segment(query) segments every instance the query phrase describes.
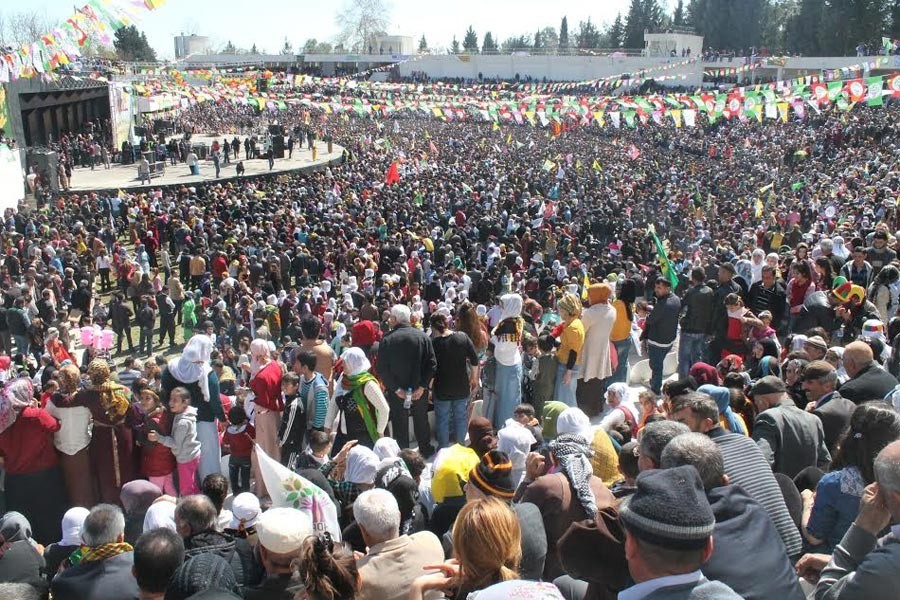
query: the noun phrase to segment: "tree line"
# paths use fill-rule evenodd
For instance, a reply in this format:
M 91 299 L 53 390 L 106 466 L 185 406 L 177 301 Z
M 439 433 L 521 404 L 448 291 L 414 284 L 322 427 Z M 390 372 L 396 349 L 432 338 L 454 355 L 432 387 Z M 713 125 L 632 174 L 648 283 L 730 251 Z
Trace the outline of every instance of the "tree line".
M 481 37 L 471 24 L 461 37 L 454 36 L 449 47 L 449 53 L 491 54 L 521 51 L 564 54 L 593 49 L 621 49 L 638 50 L 644 48 L 644 32 L 672 29 L 691 31 L 703 36 L 705 48 L 735 52 L 766 49 L 771 54 L 783 53 L 828 56 L 851 55 L 861 43 L 880 47 L 882 37 L 900 38 L 900 0 L 687 0 L 679 0 L 670 14 L 658 0 L 631 0 L 628 11 L 606 24 L 598 24 L 589 18 L 570 29 L 567 17 L 563 16 L 558 28 L 551 26 L 499 40 L 492 30 L 487 30 Z M 424 34 L 419 43 L 419 51 L 429 50 Z

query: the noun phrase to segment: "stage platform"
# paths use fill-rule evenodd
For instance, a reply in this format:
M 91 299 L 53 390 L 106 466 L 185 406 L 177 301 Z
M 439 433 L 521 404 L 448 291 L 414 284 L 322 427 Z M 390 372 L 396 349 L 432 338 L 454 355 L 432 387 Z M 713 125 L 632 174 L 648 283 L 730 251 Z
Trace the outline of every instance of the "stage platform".
M 185 162 L 173 166 L 167 162 L 164 174 L 152 179 L 150 184 L 141 184 L 137 174 L 137 164 L 127 165 L 113 164 L 109 170 L 99 164 L 93 171 L 88 168 L 76 168 L 73 172 L 71 191 L 116 190 L 129 190 L 191 184 L 217 181 L 215 177 L 215 168 L 210 158 L 200 160 L 200 175 L 191 175 Z M 250 178 L 261 175 L 294 172 L 311 172 L 342 162 L 343 147 L 333 143 L 333 153 L 327 154 L 327 144 L 321 141 L 316 141 L 317 159 L 313 162 L 311 149 L 305 148 L 299 151 L 295 145 L 292 159 L 288 159 L 285 148 L 285 159 L 275 159 L 274 166 L 270 172 L 266 158 L 260 158 L 243 161 L 245 171 L 243 177 Z M 221 165 L 219 181 L 237 178 L 236 171 L 236 160 L 226 165 Z M 205 143 L 209 145 L 217 138 L 221 144 L 224 138 L 204 135 L 194 135 L 191 139 L 192 143 Z M 239 156 L 244 157 L 243 145 Z M 245 139 L 239 136 L 241 142 Z

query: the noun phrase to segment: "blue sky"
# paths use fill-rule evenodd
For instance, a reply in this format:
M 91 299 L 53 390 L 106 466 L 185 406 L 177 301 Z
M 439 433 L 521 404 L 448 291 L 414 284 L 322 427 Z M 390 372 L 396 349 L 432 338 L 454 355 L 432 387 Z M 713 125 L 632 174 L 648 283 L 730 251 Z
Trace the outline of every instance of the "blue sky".
M 151 44 L 164 59 L 174 55 L 173 36 L 183 32 L 209 36 L 215 44 L 222 46 L 230 39 L 237 47 L 249 48 L 255 42 L 259 49 L 275 53 L 280 50 L 286 36 L 296 49 L 308 38 L 330 41 L 338 32 L 333 17 L 342 5 L 342 0 L 167 0 L 163 7 L 145 16 L 138 26 L 145 31 Z M 538 28 L 551 25 L 558 28 L 562 15 L 568 16 L 570 33 L 580 21 L 590 17 L 593 22 L 604 24 L 612 21 L 618 12 L 626 13 L 630 0 L 601 0 L 593 3 L 580 0 L 449 0 L 441 2 L 418 0 L 388 0 L 392 24 L 388 33 L 399 35 L 411 35 L 418 39 L 423 33 L 431 46 L 448 46 L 454 34 L 461 41 L 466 28 L 472 24 L 480 38 L 487 29 L 500 41 L 514 35 L 531 34 Z M 50 18 L 60 20 L 71 14 L 76 0 L 29 0 L 27 7 L 46 13 Z M 16 12 L 17 8 L 27 4 L 4 0 L 0 5 L 0 12 Z

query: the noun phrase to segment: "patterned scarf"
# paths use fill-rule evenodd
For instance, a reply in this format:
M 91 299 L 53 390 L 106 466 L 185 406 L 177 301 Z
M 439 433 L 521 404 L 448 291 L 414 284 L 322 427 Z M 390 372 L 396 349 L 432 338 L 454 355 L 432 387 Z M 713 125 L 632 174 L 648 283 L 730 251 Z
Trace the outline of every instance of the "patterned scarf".
M 73 566 L 83 562 L 95 562 L 105 560 L 127 552 L 133 551 L 133 547 L 127 543 L 122 542 L 120 543 L 108 543 L 96 547 L 82 546 L 70 555 L 69 562 Z
M 589 444 L 581 435 L 567 433 L 558 436 L 550 445 L 550 451 L 561 466 L 563 472 L 572 486 L 581 505 L 586 512 L 589 518 L 594 518 L 597 511 L 596 499 L 590 485 L 591 478 L 593 471 L 589 458 L 592 454 Z

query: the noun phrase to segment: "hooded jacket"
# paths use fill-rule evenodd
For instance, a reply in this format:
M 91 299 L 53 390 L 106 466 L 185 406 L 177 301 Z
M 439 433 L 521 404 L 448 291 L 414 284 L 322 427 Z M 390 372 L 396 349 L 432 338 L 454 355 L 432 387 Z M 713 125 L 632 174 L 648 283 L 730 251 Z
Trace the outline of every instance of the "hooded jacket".
M 725 583 L 744 599 L 751 600 L 761 600 L 775 598 L 786 600 L 803 600 L 805 596 L 787 554 L 785 548 L 766 510 L 737 485 L 726 485 L 707 490 L 707 498 L 715 516 L 715 527 L 713 535 L 715 542 L 713 553 L 701 569 L 707 578 Z M 747 558 L 747 549 L 752 549 L 753 555 L 752 564 Z

